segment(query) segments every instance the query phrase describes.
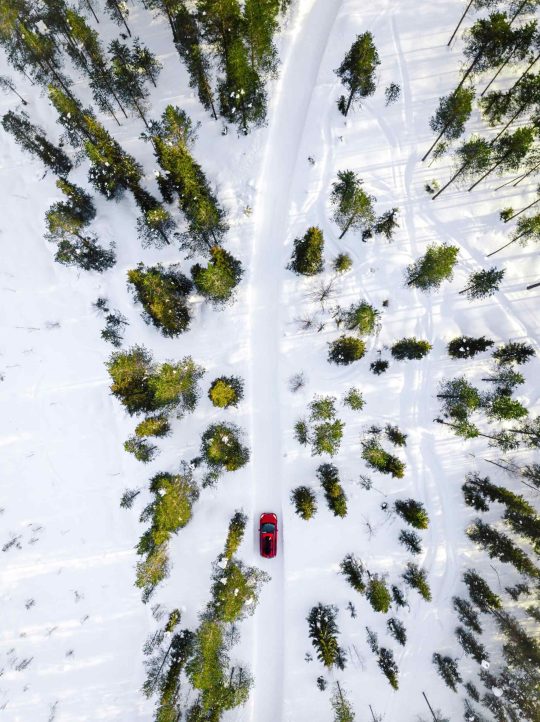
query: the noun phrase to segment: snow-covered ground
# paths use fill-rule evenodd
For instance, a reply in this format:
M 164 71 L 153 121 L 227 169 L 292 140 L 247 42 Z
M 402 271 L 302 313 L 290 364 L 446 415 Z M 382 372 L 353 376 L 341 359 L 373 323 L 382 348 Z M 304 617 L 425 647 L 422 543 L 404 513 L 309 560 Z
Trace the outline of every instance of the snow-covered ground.
M 350 654 L 346 670 L 337 674 L 360 719 L 368 719 L 369 705 L 388 722 L 405 722 L 428 712 L 421 690 L 453 720 L 462 717 L 460 699 L 445 687 L 431 664 L 432 652 L 455 650 L 451 596 L 459 591 L 461 570 L 475 555 L 463 531 L 468 519 L 459 490 L 465 473 L 480 467 L 481 444 L 464 444 L 435 424 L 437 382 L 473 365 L 448 359 L 445 344 L 456 335 L 485 335 L 497 341 L 527 340 L 539 349 L 538 291 L 523 290 L 540 277 L 540 265 L 534 250 L 512 247 L 496 258 L 507 270 L 501 293 L 472 305 L 459 293 L 469 272 L 491 265 L 484 257 L 506 238 L 496 212 L 513 199 L 492 194 L 497 181 L 487 181 L 472 194 L 454 187 L 434 203 L 423 189 L 427 180 L 449 176 L 449 160 L 429 167 L 419 160 L 433 139 L 427 123 L 439 98 L 453 87 L 461 61 L 460 46 L 444 47 L 463 6 L 458 0 L 419 4 L 416 0 L 295 0 L 279 40 L 281 67 L 270 91 L 268 125 L 245 138 L 221 130 L 199 107 L 171 42 L 167 25 L 136 6 L 131 14 L 133 28 L 159 56 L 165 67 L 151 101 L 153 118 L 171 101 L 202 123 L 194 151 L 228 211 L 231 224 L 226 246 L 245 263 L 246 273 L 235 305 L 219 312 L 198 303 L 191 331 L 173 341 L 143 323 L 126 287 L 126 272 L 139 262 L 181 262 L 177 249 L 143 250 L 137 242 L 132 201 L 109 203 L 97 197 L 96 233 L 117 243 L 118 264 L 101 276 L 59 267 L 44 236 L 44 212 L 58 196 L 52 177 L 0 133 L 1 242 L 0 431 L 2 486 L 0 547 L 16 540 L 2 555 L 0 570 L 0 718 L 10 722 L 149 721 L 152 705 L 142 696 L 144 639 L 155 629 L 151 606 L 183 609 L 183 624 L 193 627 L 209 595 L 210 565 L 222 548 L 229 517 L 239 507 L 249 514 L 252 533 L 247 534 L 239 556 L 271 573 L 254 616 L 241 626 L 242 641 L 234 653 L 251 667 L 256 681 L 249 704 L 228 719 L 257 722 L 331 719 L 328 692 L 318 692 L 315 681 L 323 666 L 303 660 L 310 648 L 305 617 L 316 602 L 337 604 L 341 642 Z M 191 523 L 172 540 L 172 573 L 145 607 L 134 584 L 135 545 L 144 527 L 137 520 L 147 500 L 147 480 L 158 471 L 172 471 L 197 454 L 201 430 L 218 415 L 205 394 L 211 379 L 230 372 L 246 378 L 246 399 L 225 417 L 245 428 L 252 452 L 251 464 L 202 492 Z M 125 344 L 145 344 L 159 361 L 190 355 L 207 369 L 195 414 L 175 423 L 173 436 L 159 443 L 161 455 L 144 467 L 121 449 L 135 424 L 109 394 L 105 362 L 112 348 L 98 337 L 104 322 L 91 304 L 101 295 L 129 318 Z M 312 224 L 325 230 L 326 280 L 331 280 L 330 261 L 341 250 L 351 254 L 354 268 L 334 281 L 334 302 L 344 306 L 363 297 L 383 311 L 382 329 L 363 360 L 347 368 L 327 364 L 325 345 L 339 335 L 330 322 L 321 332 L 299 330 L 295 318 L 320 311 L 308 296 L 321 280 L 300 279 L 285 269 L 293 243 Z M 411 592 L 410 609 L 399 613 L 410 638 L 402 650 L 386 633 L 385 620 L 336 573 L 343 555 L 354 552 L 371 569 L 397 584 L 408 557 L 396 539 L 401 525 L 379 508 L 381 501 L 411 496 L 426 503 L 432 525 L 422 536 L 433 601 L 429 605 Z M 367 401 L 363 412 L 338 407 L 346 431 L 336 462 L 349 500 L 346 519 L 332 517 L 318 488 L 319 512 L 307 523 L 296 517 L 289 501 L 290 490 L 302 483 L 317 487 L 315 469 L 326 458 L 313 457 L 293 439 L 293 426 L 315 394 L 332 394 L 340 400 L 351 386 L 358 386 Z M 339 169 L 357 170 L 377 200 L 377 211 L 400 208 L 400 227 L 391 245 L 380 239 L 364 244 L 350 232 L 342 241 L 330 218 L 329 191 Z M 370 29 L 381 57 L 378 92 L 344 121 L 334 104 L 342 91 L 334 71 L 357 34 Z M 396 423 L 408 436 L 404 479 L 373 478 L 375 488 L 366 492 L 358 482 L 366 469 L 360 457 L 361 431 L 370 424 Z M 433 241 L 457 244 L 461 250 L 455 279 L 430 296 L 403 287 L 403 269 Z M 421 362 L 393 362 L 384 376 L 371 375 L 368 365 L 392 342 L 409 334 L 431 341 L 434 351 Z M 274 561 L 259 559 L 255 521 L 262 510 L 280 514 L 280 553 Z M 401 689 L 393 693 L 366 644 L 366 625 L 395 650 Z M 149 184 L 155 167 L 150 147 L 139 140 L 141 121 L 130 120 L 119 129 L 105 121 L 125 148 L 144 163 Z M 32 117 L 56 139 L 60 133 L 51 108 L 38 89 L 16 78 Z M 530 408 L 538 404 L 537 359 L 520 396 Z M 383 90 L 392 81 L 402 86 L 401 100 L 385 108 Z M 143 488 L 131 511 L 118 507 L 125 488 Z M 295 395 L 289 391 L 288 378 L 303 370 L 307 384 Z M 0 112 L 14 107 L 13 96 L 0 96 Z M 72 176 L 84 186 L 87 167 L 83 164 Z M 353 600 L 358 616 L 352 620 L 345 606 Z

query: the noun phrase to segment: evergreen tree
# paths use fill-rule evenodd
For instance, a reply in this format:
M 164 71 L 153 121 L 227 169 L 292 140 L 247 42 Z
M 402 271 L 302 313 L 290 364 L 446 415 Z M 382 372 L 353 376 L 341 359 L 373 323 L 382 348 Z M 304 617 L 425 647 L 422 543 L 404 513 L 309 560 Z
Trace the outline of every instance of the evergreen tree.
M 493 353 L 493 357 L 500 366 L 505 366 L 513 364 L 521 365 L 529 361 L 535 354 L 533 347 L 523 342 L 510 342 L 500 347 Z
M 401 530 L 399 536 L 399 542 L 409 551 L 413 554 L 419 554 L 422 552 L 421 539 L 419 535 L 415 532 L 407 530 Z
M 448 353 L 451 358 L 458 359 L 462 359 L 471 358 L 493 346 L 494 342 L 484 336 L 478 338 L 465 336 L 463 336 L 451 340 L 447 347 Z
M 21 101 L 24 106 L 28 104 L 26 100 L 18 93 L 14 84 L 8 76 L 0 76 L 0 89 L 6 91 L 14 93 Z
M 352 266 L 352 260 L 348 254 L 344 253 L 339 253 L 335 258 L 332 264 L 333 270 L 338 273 L 343 273 L 349 270 Z
M 129 36 L 131 36 L 131 32 L 127 23 L 127 19 L 129 15 L 129 8 L 125 0 L 105 0 L 105 7 L 110 17 L 116 24 L 121 26 L 123 25 Z
M 346 329 L 350 331 L 355 331 L 360 335 L 370 335 L 374 332 L 379 322 L 380 313 L 371 305 L 365 301 L 360 301 L 359 303 L 351 305 L 349 309 L 344 314 L 344 324 Z
M 66 176 L 72 168 L 72 163 L 63 150 L 52 143 L 48 140 L 43 130 L 30 122 L 29 116 L 25 112 L 17 113 L 9 110 L 2 118 L 2 126 L 6 132 L 10 133 L 23 149 L 36 156 L 55 174 L 61 176 Z
M 405 646 L 407 638 L 406 631 L 405 627 L 401 621 L 394 617 L 391 617 L 387 622 L 387 627 L 388 631 L 396 640 L 400 645 Z
M 397 83 L 391 82 L 385 90 L 385 105 L 387 106 L 397 101 L 401 94 L 401 88 Z
M 124 449 L 125 451 L 134 455 L 135 459 L 144 463 L 148 463 L 153 460 L 157 452 L 157 447 L 143 439 L 132 436 L 124 444 Z
M 361 594 L 365 593 L 367 588 L 365 580 L 366 570 L 362 562 L 356 558 L 353 554 L 347 554 L 340 564 L 340 571 L 345 577 L 353 589 Z
M 486 651 L 485 647 L 479 642 L 473 634 L 462 627 L 457 627 L 455 631 L 458 641 L 466 654 L 470 656 L 479 663 L 484 660 L 488 660 L 489 656 Z
M 338 171 L 338 180 L 332 184 L 331 203 L 334 209 L 333 219 L 341 230 L 340 240 L 350 228 L 354 230 L 365 230 L 371 227 L 375 218 L 373 208 L 374 198 L 366 193 L 362 187 L 362 181 L 353 170 Z
M 157 587 L 163 580 L 167 578 L 170 572 L 170 560 L 169 562 L 167 543 L 156 547 L 146 555 L 145 559 L 137 563 L 136 568 L 136 579 L 135 583 L 137 587 L 143 590 L 142 599 L 146 604 Z
M 536 214 L 535 216 L 520 218 L 518 222 L 514 233 L 510 241 L 488 255 L 491 256 L 497 253 L 518 241 L 520 246 L 525 247 L 529 241 L 539 242 L 540 238 L 540 214 Z
M 466 88 L 462 86 L 451 93 L 448 96 L 439 98 L 439 105 L 434 115 L 430 121 L 430 128 L 439 135 L 421 160 L 425 161 L 431 152 L 443 137 L 445 141 L 450 141 L 455 140 L 463 134 L 466 123 L 472 112 L 473 102 L 475 93 L 473 88 Z
M 386 648 L 382 647 L 379 652 L 378 661 L 378 666 L 385 675 L 393 688 L 397 690 L 399 685 L 398 682 L 398 668 L 393 656 L 393 652 Z
M 373 229 L 373 233 L 384 235 L 388 241 L 392 240 L 394 229 L 400 226 L 396 219 L 399 212 L 398 208 L 392 208 L 391 210 L 384 213 L 374 222 Z
M 217 306 L 222 306 L 232 299 L 235 287 L 239 284 L 243 274 L 242 263 L 221 247 L 216 245 L 210 248 L 210 259 L 206 268 L 197 263 L 190 269 L 195 288 L 201 295 Z
M 535 137 L 535 131 L 534 127 L 523 127 L 516 130 L 512 133 L 501 136 L 493 145 L 493 156 L 494 164 L 489 167 L 486 171 L 468 190 L 472 190 L 495 170 L 509 172 L 507 171 L 517 170 L 531 148 Z
M 431 592 L 427 580 L 427 576 L 426 572 L 414 563 L 410 562 L 406 566 L 406 570 L 402 575 L 403 578 L 410 587 L 416 589 L 426 601 L 431 601 Z
M 368 466 L 379 471 L 384 474 L 388 474 L 395 478 L 403 478 L 405 470 L 405 464 L 397 457 L 385 451 L 380 444 L 379 437 L 376 435 L 362 441 L 362 457 Z
M 391 350 L 393 358 L 400 360 L 417 360 L 422 358 L 427 355 L 432 348 L 432 346 L 429 342 L 412 337 L 410 338 L 404 338 L 392 345 Z
M 240 429 L 234 425 L 229 423 L 211 424 L 202 435 L 201 446 L 201 453 L 208 466 L 213 470 L 220 472 L 224 470 L 233 471 L 239 469 L 248 462 L 250 454 L 248 448 L 241 443 L 240 436 Z
M 480 173 L 484 172 L 490 165 L 493 153 L 493 148 L 491 144 L 483 138 L 474 136 L 463 143 L 456 151 L 455 156 L 458 160 L 458 168 L 447 183 L 440 188 L 431 198 L 434 200 L 459 177 L 474 177 Z
M 142 243 L 143 247 L 153 246 L 159 248 L 170 244 L 169 238 L 169 234 L 175 225 L 169 213 L 158 200 L 142 188 L 135 186 L 132 190 L 135 200 L 142 213 L 137 220 L 137 226 L 138 236 Z
M 146 74 L 144 68 L 140 68 L 138 55 L 128 46 L 115 39 L 110 44 L 108 49 L 111 59 L 111 68 L 116 91 L 123 103 L 134 110 L 143 121 L 147 129 L 149 128 L 145 113 L 145 102 L 149 94 L 144 82 Z
M 428 291 L 434 289 L 438 289 L 444 280 L 451 280 L 459 249 L 457 247 L 444 244 L 440 245 L 432 244 L 428 248 L 423 257 L 407 267 L 407 285 L 416 287 L 423 291 Z
M 165 414 L 158 414 L 149 416 L 139 423 L 135 429 L 135 435 L 140 438 L 155 437 L 161 438 L 169 435 L 171 430 L 170 424 Z
M 252 68 L 263 75 L 275 73 L 277 66 L 277 51 L 273 42 L 273 37 L 278 28 L 278 20 L 281 4 L 279 0 L 246 0 L 243 12 L 243 31 L 245 36 Z
M 384 580 L 376 575 L 370 577 L 367 587 L 366 595 L 373 609 L 378 612 L 387 613 L 390 607 L 391 601 L 392 598 Z
M 328 361 L 340 365 L 348 365 L 362 358 L 365 354 L 365 345 L 363 341 L 354 337 L 343 335 L 336 340 L 328 344 L 329 348 L 328 355 Z
M 386 437 L 394 446 L 401 447 L 405 447 L 406 445 L 407 435 L 400 431 L 398 427 L 390 424 L 386 424 L 384 431 Z
M 337 608 L 331 605 L 324 605 L 320 603 L 311 609 L 310 613 L 307 618 L 309 632 L 309 636 L 316 651 L 317 657 L 327 668 L 331 668 L 337 664 L 338 658 L 340 651 L 337 639 L 338 630 L 336 622 Z
M 240 621 L 249 613 L 254 613 L 260 587 L 268 577 L 255 567 L 247 567 L 241 562 L 233 557 L 223 569 L 221 565 L 216 566 L 212 591 L 212 601 L 210 607 L 213 616 L 222 622 L 231 624 Z
M 360 100 L 373 94 L 376 88 L 375 71 L 380 62 L 378 53 L 373 41 L 373 35 L 369 31 L 358 36 L 347 53 L 339 68 L 335 72 L 347 89 L 349 97 L 341 96 L 338 102 L 338 107 L 343 116 L 347 115 L 353 100 Z
M 128 283 L 133 289 L 136 299 L 143 305 L 146 323 L 151 323 L 159 329 L 165 337 L 174 337 L 188 330 L 191 318 L 189 309 L 186 299 L 191 289 L 191 282 L 174 266 L 165 270 L 161 265 L 146 267 L 141 262 L 136 269 L 128 270 Z
M 323 255 L 324 243 L 324 239 L 322 231 L 317 227 L 310 227 L 302 238 L 298 238 L 294 240 L 294 248 L 290 262 L 287 268 L 298 274 L 309 276 L 315 275 L 321 272 L 324 267 Z
M 505 389 L 502 394 L 498 391 L 492 394 L 487 394 L 483 397 L 482 406 L 490 420 L 513 420 L 522 418 L 528 415 L 527 409 L 517 400 L 507 394 Z
M 213 381 L 209 389 L 208 395 L 213 405 L 219 408 L 228 408 L 232 406 L 236 407 L 243 397 L 243 381 L 238 377 L 228 377 L 222 376 Z
M 504 395 L 511 396 L 511 395 L 516 387 L 523 384 L 525 380 L 523 375 L 517 372 L 510 366 L 499 366 L 492 371 L 490 376 L 482 378 L 482 380 L 493 384 L 498 395 Z
M 345 517 L 347 513 L 347 498 L 339 480 L 339 476 L 338 469 L 332 464 L 326 463 L 319 466 L 317 470 L 317 476 L 322 486 L 329 509 L 333 512 L 334 516 Z
M 311 519 L 317 511 L 317 504 L 315 494 L 311 488 L 306 486 L 298 486 L 291 493 L 291 503 L 293 503 L 295 507 L 295 511 L 302 519 L 307 520 Z
M 334 714 L 333 722 L 353 722 L 355 718 L 355 714 L 350 703 L 346 698 L 341 689 L 340 683 L 336 681 L 335 690 L 331 698 L 331 704 Z
M 354 410 L 362 410 L 365 404 L 365 401 L 360 391 L 353 386 L 347 393 L 343 399 L 343 403 L 351 409 Z
M 243 539 L 248 518 L 242 511 L 236 511 L 231 519 L 229 523 L 228 533 L 225 545 L 224 554 L 226 558 L 230 560 L 236 553 Z
M 526 554 L 506 535 L 500 532 L 493 527 L 477 519 L 467 530 L 467 534 L 471 540 L 486 550 L 490 558 L 497 558 L 504 563 L 510 563 L 521 573 L 532 578 L 540 578 L 540 569 L 537 568 Z
M 429 518 L 423 504 L 413 499 L 408 499 L 406 500 L 397 500 L 394 505 L 395 511 L 408 523 L 415 528 L 420 529 L 428 529 Z
M 458 293 L 462 294 L 466 293 L 469 300 L 483 299 L 491 296 L 498 290 L 505 273 L 505 269 L 499 270 L 495 267 L 473 273 L 469 277 L 466 288 Z
M 470 384 L 465 377 L 460 377 L 450 380 L 441 382 L 439 392 L 436 397 L 442 400 L 442 410 L 445 416 L 450 417 L 459 421 L 466 421 L 470 413 L 480 408 L 482 399 L 477 389 Z
M 432 659 L 437 669 L 438 674 L 440 675 L 447 686 L 455 692 L 457 692 L 457 684 L 462 682 L 462 678 L 459 672 L 457 662 L 448 656 L 444 656 L 439 653 L 434 653 Z
M 483 633 L 478 614 L 468 601 L 459 597 L 453 597 L 453 605 L 456 612 L 461 623 L 479 634 Z
M 174 475 L 162 472 L 153 477 L 150 483 L 150 490 L 153 495 L 153 500 L 146 506 L 141 515 L 141 522 L 151 521 L 149 529 L 142 537 L 138 549 L 140 554 L 146 553 L 148 550 L 166 543 L 171 535 L 176 533 L 188 524 L 192 517 L 192 504 L 197 500 L 199 493 L 191 471 L 187 464 L 183 464 L 179 473 Z

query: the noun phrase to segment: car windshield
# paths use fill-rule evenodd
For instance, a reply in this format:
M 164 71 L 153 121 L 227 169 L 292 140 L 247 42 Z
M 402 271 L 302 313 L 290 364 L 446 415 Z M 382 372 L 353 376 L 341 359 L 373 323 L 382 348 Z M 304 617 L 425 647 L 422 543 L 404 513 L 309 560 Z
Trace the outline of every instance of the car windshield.
M 272 523 L 264 523 L 261 528 L 261 532 L 264 533 L 274 533 L 275 529 L 275 525 Z

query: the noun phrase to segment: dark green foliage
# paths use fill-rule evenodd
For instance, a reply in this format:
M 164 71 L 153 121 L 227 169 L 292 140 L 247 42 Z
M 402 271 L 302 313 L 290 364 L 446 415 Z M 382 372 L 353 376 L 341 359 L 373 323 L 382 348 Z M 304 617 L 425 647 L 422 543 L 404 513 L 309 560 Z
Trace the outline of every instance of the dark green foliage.
M 389 632 L 396 640 L 400 645 L 405 646 L 407 637 L 405 627 L 401 621 L 394 617 L 391 617 L 387 622 L 387 628 Z
M 373 334 L 378 324 L 378 319 L 381 313 L 366 301 L 362 301 L 351 305 L 348 311 L 344 312 L 344 324 L 346 329 L 350 331 L 356 331 L 360 336 Z
M 140 438 L 155 437 L 161 438 L 170 435 L 170 424 L 166 415 L 162 414 L 157 415 L 149 416 L 139 423 L 135 429 L 135 435 Z
M 191 270 L 191 274 L 196 290 L 204 297 L 217 306 L 222 306 L 232 299 L 234 290 L 241 280 L 243 273 L 241 262 L 219 246 L 213 246 L 210 250 L 210 260 L 206 268 L 196 263 Z
M 371 227 L 375 218 L 373 207 L 374 198 L 366 193 L 362 187 L 362 181 L 353 170 L 346 170 L 337 172 L 338 180 L 332 184 L 331 203 L 334 211 L 333 219 L 341 230 L 341 239 L 349 229 L 362 231 Z
M 298 238 L 294 240 L 294 248 L 290 262 L 287 268 L 298 274 L 308 276 L 312 276 L 321 272 L 324 267 L 323 255 L 324 245 L 324 239 L 322 231 L 317 227 L 310 227 L 302 238 Z
M 486 394 L 482 400 L 482 405 L 488 418 L 492 420 L 513 420 L 522 418 L 528 415 L 528 411 L 518 400 L 514 399 L 505 392 L 500 393 L 498 391 L 493 394 Z
M 441 399 L 442 409 L 445 416 L 460 421 L 467 421 L 469 414 L 477 409 L 481 406 L 482 400 L 480 394 L 476 388 L 469 384 L 465 377 L 459 377 L 451 380 L 441 382 L 439 392 L 436 397 Z
M 106 324 L 100 335 L 103 340 L 110 342 L 114 346 L 118 348 L 122 345 L 123 338 L 123 334 L 125 327 L 128 323 L 127 319 L 118 311 L 108 313 L 105 317 Z
M 467 530 L 467 534 L 471 540 L 486 550 L 490 558 L 497 558 L 504 563 L 511 563 L 519 572 L 532 578 L 540 578 L 540 571 L 523 551 L 506 535 L 500 532 L 492 526 L 477 519 Z
M 141 212 L 137 220 L 137 226 L 138 236 L 144 248 L 152 246 L 158 248 L 162 247 L 170 244 L 169 235 L 172 230 L 175 226 L 170 214 L 162 204 L 150 194 L 141 188 L 133 188 L 132 191 L 136 202 Z
M 344 398 L 343 403 L 353 410 L 362 410 L 365 404 L 365 401 L 360 391 L 353 386 L 347 393 Z
M 392 208 L 391 210 L 384 213 L 374 222 L 372 230 L 373 233 L 379 235 L 384 235 L 387 240 L 392 241 L 394 230 L 399 227 L 399 223 L 397 221 L 397 216 L 399 212 L 398 208 Z
M 494 345 L 494 342 L 484 336 L 478 338 L 465 336 L 461 336 L 450 341 L 447 347 L 449 356 L 455 359 L 460 359 L 471 358 L 480 353 L 485 351 L 489 348 Z
M 343 273 L 347 271 L 352 267 L 353 263 L 351 257 L 346 253 L 341 253 L 336 256 L 332 264 L 332 269 L 338 273 Z
M 414 337 L 404 338 L 392 345 L 391 352 L 394 359 L 401 360 L 417 360 L 422 358 L 427 355 L 432 348 L 432 345 L 428 342 L 423 340 L 419 340 Z
M 216 565 L 213 577 L 212 600 L 210 607 L 215 618 L 225 623 L 234 623 L 240 621 L 248 614 L 252 614 L 255 610 L 258 594 L 262 583 L 268 579 L 267 575 L 254 567 L 247 567 L 239 560 L 232 558 L 224 569 L 221 565 Z
M 234 471 L 244 466 L 249 460 L 249 449 L 240 442 L 240 430 L 234 425 L 229 423 L 211 424 L 202 435 L 201 452 L 204 459 L 210 468 L 219 471 Z
M 339 481 L 339 476 L 338 469 L 332 464 L 325 463 L 319 466 L 317 470 L 317 476 L 323 488 L 325 496 L 328 506 L 335 516 L 345 517 L 347 513 L 347 499 L 344 491 Z
M 471 274 L 467 282 L 467 287 L 459 293 L 466 293 L 468 300 L 484 299 L 491 296 L 498 290 L 505 273 L 505 269 L 499 270 L 495 267 L 488 269 L 479 271 Z
M 475 701 L 479 703 L 480 697 L 477 687 L 472 682 L 468 682 L 463 686 L 466 690 L 469 697 Z M 471 709 L 466 710 L 469 712 Z
M 380 63 L 378 53 L 373 41 L 373 36 L 369 31 L 358 36 L 347 53 L 339 68 L 335 71 L 348 91 L 348 97 L 342 96 L 338 102 L 339 109 L 346 117 L 353 100 L 360 100 L 373 94 L 376 88 L 375 73 L 377 67 Z
M 315 397 L 313 401 L 309 404 L 310 410 L 310 417 L 312 421 L 329 420 L 335 418 L 335 404 L 336 400 L 335 397 L 328 397 Z
M 97 242 L 97 238 L 91 234 L 80 239 L 69 240 L 65 237 L 58 241 L 55 259 L 58 263 L 68 266 L 76 266 L 86 271 L 91 271 L 102 272 L 112 267 L 116 261 L 116 257 L 113 248 L 107 249 L 100 246 Z
M 391 596 L 385 581 L 376 575 L 372 575 L 369 580 L 366 592 L 366 595 L 372 607 L 375 611 L 385 613 L 389 610 L 391 602 Z
M 464 573 L 463 578 L 468 590 L 471 600 L 480 611 L 486 613 L 491 613 L 494 609 L 499 610 L 502 605 L 501 599 L 493 592 L 485 581 L 476 571 L 469 569 Z
M 399 542 L 404 546 L 413 554 L 420 554 L 422 551 L 421 540 L 420 536 L 416 533 L 412 531 L 405 530 L 401 530 L 399 536 Z
M 458 640 L 465 653 L 473 658 L 479 663 L 484 660 L 488 660 L 489 656 L 486 651 L 484 646 L 479 642 L 473 634 L 462 627 L 457 627 L 455 633 Z
M 528 344 L 521 342 L 510 342 L 498 348 L 493 354 L 495 361 L 502 366 L 513 364 L 521 365 L 529 361 L 535 354 L 533 347 Z
M 521 470 L 521 474 L 526 480 L 532 484 L 537 488 L 540 488 L 540 464 L 534 463 L 529 465 L 525 465 Z
M 356 558 L 353 554 L 347 554 L 340 564 L 340 570 L 354 590 L 362 594 L 366 592 L 366 583 L 364 578 L 366 574 L 365 568 L 362 562 Z
M 133 454 L 136 459 L 144 463 L 147 463 L 153 460 L 157 452 L 157 447 L 143 439 L 133 436 L 128 439 L 124 444 L 124 448 L 126 452 Z
M 328 669 L 337 666 L 338 659 L 341 652 L 337 640 L 338 630 L 336 622 L 337 608 L 331 605 L 324 605 L 320 603 L 312 608 L 307 618 L 309 631 L 309 636 L 316 651 L 317 657 Z
M 145 86 L 146 73 L 143 67 L 139 72 L 139 56 L 144 49 L 139 45 L 138 51 L 115 39 L 110 44 L 108 49 L 111 60 L 110 66 L 116 93 L 124 105 L 135 111 L 141 118 L 146 126 L 145 111 L 145 102 L 149 94 Z M 155 70 L 159 67 L 157 61 L 153 61 Z M 146 49 L 146 55 L 150 52 Z
M 427 529 L 429 522 L 429 518 L 423 504 L 410 498 L 406 500 L 396 500 L 394 507 L 396 512 L 408 523 L 415 528 L 420 529 Z
M 391 82 L 385 90 L 385 105 L 387 106 L 392 103 L 396 102 L 399 98 L 401 94 L 401 88 L 397 83 Z
M 369 438 L 362 442 L 362 457 L 368 466 L 379 471 L 384 474 L 388 474 L 395 478 L 402 478 L 405 470 L 405 464 L 397 457 L 384 450 L 380 444 L 378 435 Z
M 341 686 L 337 681 L 334 692 L 331 698 L 331 705 L 334 713 L 333 722 L 353 722 L 355 718 L 355 714 L 351 705 L 343 693 Z
M 432 244 L 428 248 L 423 257 L 407 267 L 407 285 L 416 287 L 423 291 L 428 291 L 434 289 L 438 289 L 444 280 L 451 280 L 454 267 L 457 261 L 457 256 L 459 251 L 458 247 L 445 244 L 440 245 Z
M 402 576 L 406 583 L 412 588 L 416 589 L 426 601 L 431 601 L 431 592 L 428 585 L 426 572 L 415 564 L 411 562 L 406 565 L 406 570 Z
M 496 395 L 502 395 L 511 396 L 515 387 L 523 384 L 525 380 L 524 377 L 521 373 L 514 371 L 513 366 L 497 366 L 490 376 L 482 378 L 482 380 L 493 384 L 496 390 Z
M 387 370 L 389 366 L 388 360 L 378 359 L 370 364 L 370 369 L 375 375 L 379 375 L 383 373 Z
M 324 453 L 333 456 L 338 452 L 343 435 L 344 424 L 339 418 L 331 421 L 327 421 L 313 425 L 312 431 L 309 436 L 309 441 L 311 442 L 313 455 L 321 455 Z
M 52 143 L 48 140 L 43 130 L 30 122 L 29 116 L 25 112 L 17 113 L 9 110 L 2 118 L 2 125 L 5 131 L 11 134 L 19 145 L 25 150 L 36 156 L 56 175 L 63 176 L 67 175 L 72 168 L 72 163 L 63 150 Z
M 228 533 L 225 545 L 224 554 L 227 559 L 231 559 L 236 553 L 243 539 L 248 518 L 242 511 L 236 511 L 229 524 Z
M 434 653 L 432 659 L 437 669 L 438 674 L 441 676 L 447 686 L 455 692 L 457 692 L 457 684 L 463 681 L 458 669 L 457 662 L 448 656 L 443 656 L 438 653 Z
M 407 434 L 402 433 L 397 426 L 392 426 L 390 423 L 385 426 L 384 432 L 387 439 L 395 446 L 401 447 L 405 447 L 406 445 Z
M 244 385 L 241 378 L 232 376 L 222 376 L 213 380 L 208 391 L 208 396 L 214 406 L 222 408 L 236 407 L 243 397 L 244 393 Z
M 434 115 L 430 120 L 430 126 L 432 130 L 438 134 L 438 140 L 443 137 L 447 141 L 457 140 L 464 132 L 465 124 L 471 115 L 475 93 L 473 88 L 465 87 L 461 87 L 447 96 L 439 98 L 439 105 Z
M 126 489 L 123 493 L 121 497 L 120 506 L 122 508 L 131 509 L 134 501 L 136 497 L 140 494 L 140 490 L 134 489 Z
M 393 584 L 391 588 L 393 600 L 397 607 L 400 608 L 404 607 L 408 605 L 404 596 L 400 588 Z
M 306 486 L 298 486 L 291 493 L 291 501 L 295 507 L 295 511 L 302 519 L 307 520 L 311 519 L 317 511 L 316 495 L 311 488 Z
M 386 648 L 382 647 L 379 652 L 378 665 L 381 670 L 388 680 L 391 686 L 396 690 L 399 688 L 398 680 L 398 668 L 396 663 L 392 651 Z
M 328 344 L 329 348 L 328 357 L 328 361 L 340 365 L 348 365 L 362 358 L 365 353 L 365 345 L 362 340 L 351 336 L 343 335 L 336 340 Z
M 294 430 L 294 435 L 296 440 L 302 445 L 307 445 L 309 441 L 309 430 L 307 424 L 305 420 L 299 420 L 295 423 Z
M 378 637 L 376 633 L 372 631 L 369 627 L 366 626 L 366 630 L 367 642 L 369 647 L 373 653 L 378 655 L 379 651 Z
M 160 265 L 146 267 L 141 262 L 136 269 L 128 270 L 128 282 L 132 287 L 137 300 L 142 304 L 145 314 L 145 320 L 158 328 L 164 336 L 174 337 L 188 330 L 191 318 L 189 308 L 186 299 L 191 289 L 191 282 L 180 271 L 177 267 L 172 266 L 166 269 Z
M 323 691 L 325 690 L 327 686 L 327 682 L 325 678 L 321 675 L 317 678 L 317 686 L 319 690 Z

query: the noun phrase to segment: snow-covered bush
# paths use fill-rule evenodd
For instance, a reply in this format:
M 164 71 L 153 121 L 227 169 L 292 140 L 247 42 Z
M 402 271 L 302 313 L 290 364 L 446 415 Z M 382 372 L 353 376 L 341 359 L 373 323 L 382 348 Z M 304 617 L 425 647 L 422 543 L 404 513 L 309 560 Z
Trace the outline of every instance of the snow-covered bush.
M 228 408 L 232 406 L 236 407 L 243 397 L 244 384 L 241 378 L 232 376 L 229 377 L 224 376 L 214 379 L 209 388 L 208 396 L 214 406 L 221 408 Z

